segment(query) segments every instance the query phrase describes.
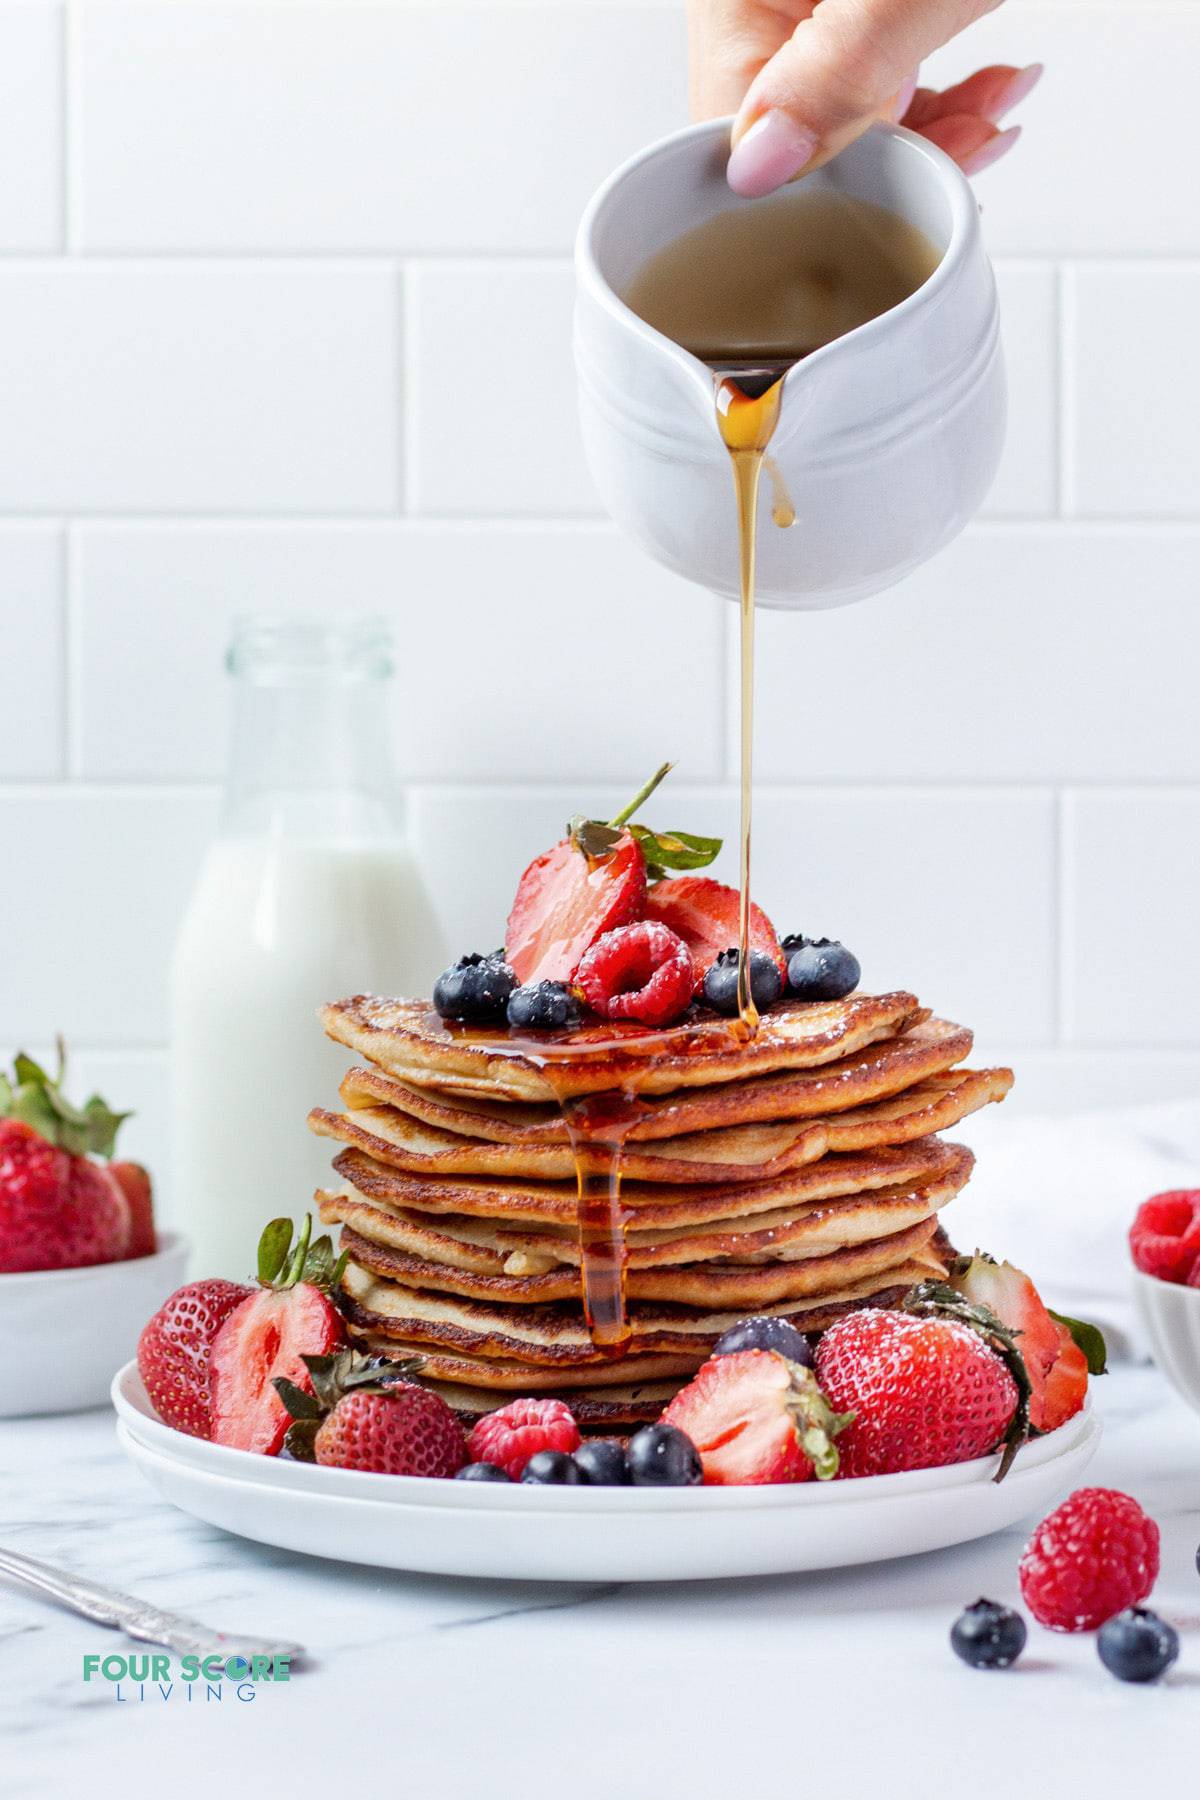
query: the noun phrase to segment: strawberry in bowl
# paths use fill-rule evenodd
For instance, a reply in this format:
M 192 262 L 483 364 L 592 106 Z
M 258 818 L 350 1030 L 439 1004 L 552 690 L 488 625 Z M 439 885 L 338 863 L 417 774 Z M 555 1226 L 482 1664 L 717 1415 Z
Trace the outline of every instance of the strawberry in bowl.
M 150 1176 L 139 1164 L 114 1158 L 117 1131 L 127 1115 L 115 1112 L 97 1095 L 78 1106 L 63 1092 L 64 1058 L 60 1043 L 58 1072 L 52 1076 L 27 1054 L 17 1055 L 12 1076 L 0 1075 L 0 1356 L 21 1372 L 21 1380 L 8 1385 L 0 1410 L 4 1416 L 67 1411 L 104 1403 L 112 1371 L 128 1358 L 143 1316 L 179 1279 L 186 1261 L 186 1245 L 177 1234 L 156 1232 Z

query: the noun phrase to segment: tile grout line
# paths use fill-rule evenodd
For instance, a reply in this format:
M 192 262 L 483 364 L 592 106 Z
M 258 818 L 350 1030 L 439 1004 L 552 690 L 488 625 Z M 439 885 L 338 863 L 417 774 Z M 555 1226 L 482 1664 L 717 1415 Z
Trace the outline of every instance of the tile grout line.
M 1077 433 L 1077 396 L 1075 378 L 1076 325 L 1077 293 L 1073 271 L 1068 265 L 1059 263 L 1057 273 L 1057 326 L 1056 339 L 1058 404 L 1056 411 L 1057 441 L 1057 516 L 1060 521 L 1071 521 L 1077 512 L 1077 484 L 1074 456 Z
M 403 469 L 402 515 L 411 519 L 419 510 L 419 413 L 421 389 L 417 349 L 420 326 L 419 280 L 410 260 L 406 258 L 401 265 L 403 303 L 402 326 L 402 391 L 400 396 Z
M 61 102 L 63 249 L 67 256 L 75 255 L 80 247 L 82 216 L 79 176 L 81 165 L 81 95 L 79 34 L 81 23 L 74 0 L 68 0 L 63 8 L 61 58 L 62 82 Z
M 1057 960 L 1055 987 L 1055 1047 L 1064 1051 L 1080 1048 L 1073 1040 L 1073 981 L 1072 976 L 1074 900 L 1076 887 L 1074 861 L 1070 847 L 1070 788 L 1064 785 L 1057 790 L 1055 809 L 1055 861 L 1056 871 L 1055 952 Z
M 67 519 L 64 532 L 64 623 L 65 645 L 64 668 L 64 776 L 67 783 L 78 783 L 83 775 L 82 725 L 84 692 L 82 606 L 79 565 L 79 548 L 73 523 Z

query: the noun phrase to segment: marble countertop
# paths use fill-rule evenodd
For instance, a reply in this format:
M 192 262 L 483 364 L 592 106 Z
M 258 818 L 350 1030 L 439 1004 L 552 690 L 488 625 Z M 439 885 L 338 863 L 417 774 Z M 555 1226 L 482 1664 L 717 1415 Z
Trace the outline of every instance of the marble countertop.
M 1154 1601 L 1181 1629 L 1183 1652 L 1172 1677 L 1155 1689 L 1122 1687 L 1099 1666 L 1093 1640 L 1032 1631 L 1023 1661 L 1006 1675 L 968 1671 L 950 1653 L 946 1633 L 959 1608 L 982 1594 L 1013 1600 L 1024 1527 L 942 1553 L 814 1576 L 646 1586 L 542 1586 L 408 1576 L 274 1552 L 191 1520 L 160 1500 L 119 1452 L 108 1412 L 0 1423 L 0 1543 L 233 1631 L 244 1628 L 304 1642 L 314 1654 L 289 1683 L 259 1688 L 253 1702 L 183 1703 L 178 1685 L 170 1700 L 82 1681 L 83 1655 L 133 1649 L 128 1641 L 0 1582 L 0 1791 L 10 1800 L 78 1793 L 205 1795 L 230 1777 L 270 1795 L 357 1788 L 396 1796 L 646 1797 L 886 1792 L 892 1800 L 948 1794 L 1125 1797 L 1151 1776 L 1154 1795 L 1194 1794 L 1200 1733 L 1200 1426 L 1152 1369 L 1123 1367 L 1095 1386 L 1106 1434 L 1087 1480 L 1132 1491 L 1163 1527 L 1163 1570 Z

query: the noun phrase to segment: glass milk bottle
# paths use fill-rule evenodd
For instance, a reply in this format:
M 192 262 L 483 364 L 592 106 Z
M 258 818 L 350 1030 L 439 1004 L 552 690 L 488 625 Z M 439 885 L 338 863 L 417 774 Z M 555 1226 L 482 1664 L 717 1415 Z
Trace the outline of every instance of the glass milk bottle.
M 208 852 L 177 940 L 171 975 L 172 1038 L 173 1214 L 192 1240 L 191 1276 L 245 1278 L 254 1271 L 256 1239 L 265 1221 L 280 1214 L 296 1218 L 311 1206 L 315 1187 L 330 1184 L 331 1142 L 314 1138 L 304 1123 L 310 1106 L 336 1104 L 336 1089 L 352 1058 L 326 1040 L 315 1014 L 322 1002 L 355 993 L 425 994 L 447 960 L 429 896 L 407 835 L 404 802 L 392 776 L 387 707 L 391 665 L 389 635 L 381 622 L 358 619 L 314 622 L 247 620 L 238 628 L 226 661 L 234 691 L 232 755 L 219 832 Z

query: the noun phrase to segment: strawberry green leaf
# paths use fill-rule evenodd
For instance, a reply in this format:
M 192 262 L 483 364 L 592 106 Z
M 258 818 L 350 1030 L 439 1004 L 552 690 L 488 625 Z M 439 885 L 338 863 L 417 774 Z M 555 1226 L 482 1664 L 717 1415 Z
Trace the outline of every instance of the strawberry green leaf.
M 292 1419 L 320 1419 L 323 1415 L 324 1409 L 315 1394 L 310 1394 L 285 1377 L 273 1377 L 273 1385 Z
M 589 819 L 576 814 L 568 823 L 568 835 L 584 855 L 591 859 L 599 859 L 611 853 L 621 840 L 622 830 L 605 823 Z
M 1100 1375 L 1107 1372 L 1107 1348 L 1104 1336 L 1100 1328 L 1091 1322 L 1077 1320 L 1047 1308 L 1050 1317 L 1067 1328 L 1075 1344 L 1085 1354 L 1089 1375 Z
M 656 880 L 666 870 L 694 870 L 709 866 L 720 852 L 723 842 L 721 838 L 699 836 L 684 832 L 656 833 L 643 825 L 633 824 L 628 829 L 642 847 L 647 864 L 647 874 L 654 868 Z
M 259 1282 L 265 1286 L 273 1285 L 281 1273 L 288 1258 L 293 1232 L 292 1221 L 287 1218 L 278 1218 L 269 1222 L 261 1234 L 258 1247 L 257 1270 Z

